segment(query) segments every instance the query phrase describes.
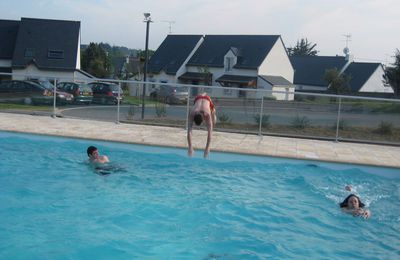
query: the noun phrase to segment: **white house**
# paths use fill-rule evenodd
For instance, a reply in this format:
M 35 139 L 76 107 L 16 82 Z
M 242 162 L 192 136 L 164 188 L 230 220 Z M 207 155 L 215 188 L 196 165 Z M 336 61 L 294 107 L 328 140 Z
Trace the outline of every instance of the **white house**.
M 72 79 L 76 78 L 83 79 L 93 77 L 80 69 L 80 21 L 75 21 L 53 20 L 45 19 L 21 18 L 22 21 L 0 20 L 0 72 L 4 72 L 16 74 L 30 74 L 29 78 L 44 78 L 48 77 L 67 78 Z M 13 79 L 25 79 L 28 77 L 22 76 L 13 76 Z M 10 76 L 0 75 L 0 79 L 10 79 Z
M 328 82 L 324 79 L 326 70 L 335 69 L 335 68 L 344 74 L 350 76 L 350 83 L 351 93 L 393 93 L 393 89 L 388 85 L 385 82 L 383 77 L 385 72 L 381 63 L 354 62 L 351 56 L 347 54 L 346 57 L 342 56 L 295 56 L 290 58 L 291 61 L 295 69 L 294 80 L 296 91 L 319 92 L 325 92 L 328 88 Z
M 278 99 L 285 98 L 293 98 L 294 87 L 291 83 L 293 79 L 294 71 L 287 54 L 280 35 L 207 35 L 203 36 L 195 35 L 168 35 L 164 41 L 151 58 L 149 64 L 150 81 L 162 83 L 181 83 L 197 85 L 214 85 L 221 89 L 213 89 L 210 94 L 215 97 L 244 97 L 252 98 L 256 97 L 254 92 L 245 91 L 245 89 L 254 88 L 261 89 L 286 91 L 289 93 L 273 95 Z M 278 85 L 274 85 L 275 80 L 269 82 L 260 78 L 261 75 L 282 78 Z M 243 88 L 243 90 L 232 90 L 231 87 Z M 197 89 L 193 89 L 192 95 L 197 95 Z M 266 94 L 268 96 L 272 96 L 271 92 Z M 282 86 L 283 82 L 287 85 Z

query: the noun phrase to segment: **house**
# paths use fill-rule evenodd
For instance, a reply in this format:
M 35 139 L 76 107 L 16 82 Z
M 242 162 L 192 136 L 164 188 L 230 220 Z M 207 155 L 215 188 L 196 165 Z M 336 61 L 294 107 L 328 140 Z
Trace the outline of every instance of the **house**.
M 114 77 L 117 76 L 127 79 L 132 78 L 130 77 L 135 76 L 135 78 L 140 78 L 139 75 L 144 72 L 143 71 L 143 65 L 139 57 L 136 57 L 128 55 L 129 56 L 121 57 L 114 57 L 112 60 L 113 67 L 114 69 Z
M 264 94 L 279 99 L 293 99 L 294 86 L 292 84 L 294 71 L 280 35 L 168 35 L 150 59 L 148 69 L 150 81 L 162 83 L 177 83 L 199 85 L 213 85 L 221 88 L 217 89 L 207 90 L 213 97 L 245 97 L 250 98 L 261 97 L 262 94 L 245 90 L 250 89 L 280 90 L 287 93 Z M 198 88 L 192 90 L 192 95 L 197 95 Z M 235 90 L 231 88 L 240 88 L 244 90 Z
M 382 64 L 378 63 L 356 62 L 353 61 L 351 55 L 345 52 L 346 56 L 297 56 L 289 57 L 295 70 L 293 84 L 295 85 L 296 91 L 319 92 L 325 92 L 328 88 L 328 83 L 325 79 L 325 72 L 330 69 L 335 69 L 335 68 L 344 74 L 350 76 L 350 90 L 352 94 L 360 95 L 387 94 L 393 93 L 393 89 L 386 84 L 383 77 L 385 73 Z
M 33 76 L 17 76 L 13 75 L 13 79 L 40 78 L 52 77 L 61 78 L 93 78 L 90 74 L 80 70 L 80 21 L 51 20 L 47 19 L 21 18 L 21 21 L 4 20 L 0 20 L 0 72 L 5 72 L 19 74 L 28 74 Z M 10 76 L 0 75 L 0 79 L 10 79 Z

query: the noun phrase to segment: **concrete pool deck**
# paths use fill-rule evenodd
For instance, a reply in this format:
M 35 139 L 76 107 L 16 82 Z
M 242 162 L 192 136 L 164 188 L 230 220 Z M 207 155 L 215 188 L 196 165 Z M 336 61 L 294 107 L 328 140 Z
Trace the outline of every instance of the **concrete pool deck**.
M 211 147 L 211 157 L 213 151 L 229 152 L 300 159 L 359 164 L 400 168 L 400 147 L 354 143 L 338 143 L 331 141 L 314 140 L 267 136 L 260 137 L 256 135 L 219 132 L 214 132 Z M 110 122 L 106 122 L 65 118 L 52 118 L 48 116 L 41 116 L 7 113 L 0 113 L 0 130 L 24 133 L 28 133 L 81 138 L 86 139 L 113 141 L 138 144 L 187 148 L 186 131 L 182 128 L 166 127 L 131 124 L 118 124 Z M 202 130 L 193 130 L 193 144 L 197 153 L 201 153 L 205 145 L 207 132 Z

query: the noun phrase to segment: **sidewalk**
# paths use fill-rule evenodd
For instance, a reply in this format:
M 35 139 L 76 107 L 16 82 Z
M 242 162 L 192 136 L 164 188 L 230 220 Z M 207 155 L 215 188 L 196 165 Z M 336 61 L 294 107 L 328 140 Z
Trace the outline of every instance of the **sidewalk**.
M 214 132 L 211 147 L 211 151 L 229 152 L 260 155 L 300 159 L 350 163 L 400 168 L 400 147 L 352 143 L 336 143 L 331 141 L 311 140 L 266 136 L 260 137 L 256 135 Z M 0 131 L 8 131 L 50 135 L 82 138 L 86 139 L 114 141 L 139 144 L 187 148 L 186 131 L 180 128 L 127 124 L 118 124 L 107 122 L 62 118 L 52 118 L 48 116 L 40 116 L 6 113 L 0 113 Z M 196 149 L 204 149 L 207 131 L 193 130 L 193 144 Z

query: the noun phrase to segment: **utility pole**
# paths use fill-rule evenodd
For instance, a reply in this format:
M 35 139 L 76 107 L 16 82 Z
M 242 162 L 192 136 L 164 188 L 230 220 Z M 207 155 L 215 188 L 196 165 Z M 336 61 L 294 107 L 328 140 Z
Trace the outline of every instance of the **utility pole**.
M 145 62 L 144 73 L 144 77 L 143 81 L 146 82 L 147 80 L 148 59 L 148 50 L 149 32 L 149 27 L 151 20 L 150 13 L 144 13 L 144 16 L 145 18 L 143 22 L 147 23 L 146 24 L 146 34 L 145 53 Z M 142 100 L 142 106 L 141 117 L 142 121 L 144 119 L 145 101 L 146 87 L 146 83 L 143 83 Z

